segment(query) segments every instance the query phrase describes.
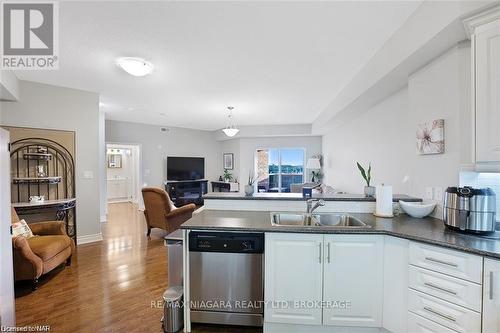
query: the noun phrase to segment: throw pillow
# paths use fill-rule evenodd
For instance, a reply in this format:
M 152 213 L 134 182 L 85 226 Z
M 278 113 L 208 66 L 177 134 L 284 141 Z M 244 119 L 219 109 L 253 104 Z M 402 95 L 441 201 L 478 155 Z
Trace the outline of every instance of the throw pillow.
M 12 226 L 12 237 L 23 236 L 26 238 L 30 238 L 34 236 L 31 229 L 30 228 L 24 219 L 23 219 L 18 222 L 13 223 Z

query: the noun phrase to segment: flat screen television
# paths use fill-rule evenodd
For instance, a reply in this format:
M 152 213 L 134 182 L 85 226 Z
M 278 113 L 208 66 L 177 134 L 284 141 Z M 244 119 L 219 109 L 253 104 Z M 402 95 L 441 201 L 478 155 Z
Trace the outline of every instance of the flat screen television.
M 176 157 L 168 156 L 167 159 L 167 180 L 181 181 L 184 180 L 196 180 L 204 178 L 204 158 L 196 157 Z

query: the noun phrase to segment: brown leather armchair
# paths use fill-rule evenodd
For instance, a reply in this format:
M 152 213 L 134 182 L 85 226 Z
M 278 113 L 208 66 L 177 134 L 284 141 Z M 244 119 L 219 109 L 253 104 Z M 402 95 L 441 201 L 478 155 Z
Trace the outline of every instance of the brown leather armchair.
M 12 239 L 13 249 L 14 275 L 16 281 L 21 280 L 32 280 L 34 289 L 36 289 L 38 284 L 38 278 L 42 275 L 47 273 L 65 262 L 68 267 L 71 263 L 71 257 L 75 250 L 75 245 L 72 239 L 66 235 L 65 226 L 64 221 L 45 221 L 43 222 L 30 223 L 29 226 L 35 237 L 26 238 L 22 236 L 18 236 Z M 11 207 L 11 223 L 19 222 L 19 218 L 15 210 Z
M 149 236 L 152 228 L 160 228 L 167 231 L 169 233 L 173 232 L 179 228 L 181 224 L 190 219 L 196 207 L 194 204 L 188 204 L 178 208 L 174 206 L 167 192 L 161 188 L 151 187 L 143 187 L 142 193 L 145 206 L 145 210 L 144 212 L 148 228 L 147 235 Z

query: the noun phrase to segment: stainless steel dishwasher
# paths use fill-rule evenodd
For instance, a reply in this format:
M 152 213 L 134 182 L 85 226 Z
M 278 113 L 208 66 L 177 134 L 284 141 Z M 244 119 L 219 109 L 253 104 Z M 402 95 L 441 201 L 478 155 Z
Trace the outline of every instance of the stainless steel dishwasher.
M 263 233 L 217 232 L 201 232 L 193 231 L 189 233 L 190 293 L 191 322 L 252 326 L 263 326 L 263 265 L 264 237 Z

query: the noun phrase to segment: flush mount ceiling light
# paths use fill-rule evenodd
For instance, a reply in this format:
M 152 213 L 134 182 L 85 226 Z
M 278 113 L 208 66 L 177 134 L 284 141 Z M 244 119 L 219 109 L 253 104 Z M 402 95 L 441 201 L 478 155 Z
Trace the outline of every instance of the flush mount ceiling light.
M 225 134 L 226 136 L 230 137 L 234 137 L 239 131 L 239 129 L 235 127 L 235 126 L 232 119 L 233 118 L 232 111 L 235 108 L 231 106 L 228 106 L 227 109 L 229 110 L 228 119 L 228 125 L 222 130 Z
M 117 59 L 116 64 L 122 69 L 129 74 L 137 77 L 141 77 L 147 75 L 151 73 L 153 69 L 153 65 L 149 62 L 142 58 L 130 57 L 123 57 Z

